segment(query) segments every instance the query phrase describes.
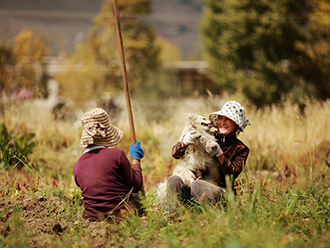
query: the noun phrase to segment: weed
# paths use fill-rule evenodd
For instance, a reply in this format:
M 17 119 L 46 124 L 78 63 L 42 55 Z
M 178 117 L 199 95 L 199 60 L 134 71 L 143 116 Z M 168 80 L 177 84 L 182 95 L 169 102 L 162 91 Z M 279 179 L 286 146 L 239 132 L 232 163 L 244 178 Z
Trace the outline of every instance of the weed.
M 16 135 L 9 133 L 7 128 L 5 124 L 1 122 L 0 127 L 0 168 L 7 169 L 13 166 L 17 166 L 18 168 L 22 168 L 27 161 L 27 156 L 32 153 L 33 149 L 37 144 L 37 142 L 33 141 L 35 134 L 31 133 L 23 133 Z

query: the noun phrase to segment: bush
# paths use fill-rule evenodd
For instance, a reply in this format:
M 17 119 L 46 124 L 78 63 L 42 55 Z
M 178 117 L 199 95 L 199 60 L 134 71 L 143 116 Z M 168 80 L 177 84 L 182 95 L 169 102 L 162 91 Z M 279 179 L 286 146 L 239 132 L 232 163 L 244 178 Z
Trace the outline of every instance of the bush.
M 37 145 L 37 142 L 34 142 L 33 139 L 35 135 L 34 133 L 20 133 L 15 136 L 9 133 L 5 124 L 3 122 L 0 126 L 0 157 L 1 161 L 0 164 L 0 168 L 8 169 L 11 167 L 15 167 L 22 168 L 28 161 L 27 156 L 32 153 L 33 148 Z

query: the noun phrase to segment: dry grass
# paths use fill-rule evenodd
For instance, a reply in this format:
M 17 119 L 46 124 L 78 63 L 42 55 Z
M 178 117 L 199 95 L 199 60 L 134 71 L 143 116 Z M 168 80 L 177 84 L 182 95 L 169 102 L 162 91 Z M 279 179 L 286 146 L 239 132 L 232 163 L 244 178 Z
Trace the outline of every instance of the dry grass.
M 305 107 L 303 113 L 299 108 L 288 101 L 284 101 L 278 106 L 270 106 L 263 109 L 257 109 L 238 96 L 233 96 L 231 99 L 240 101 L 245 108 L 252 125 L 247 127 L 244 133 L 240 134 L 239 138 L 250 147 L 250 154 L 246 167 L 247 171 L 265 170 L 276 171 L 283 175 L 286 166 L 297 174 L 296 182 L 305 183 L 306 180 L 313 180 L 323 174 L 328 168 L 326 164 L 329 158 L 329 151 L 330 135 L 328 131 L 330 127 L 328 119 L 330 112 L 330 100 L 322 103 L 310 99 L 304 102 Z M 185 120 L 184 113 L 195 113 L 207 116 L 211 112 L 219 110 L 226 100 L 214 97 L 179 100 L 174 99 L 163 102 L 142 102 L 136 101 L 132 102 L 137 140 L 141 140 L 145 153 L 143 164 L 146 174 L 150 172 L 159 180 L 163 176 L 169 173 L 170 164 L 176 163 L 171 157 L 171 149 L 180 136 Z M 62 176 L 71 182 L 72 168 L 75 162 L 82 153 L 82 148 L 79 147 L 81 128 L 78 124 L 81 110 L 76 118 L 66 121 L 55 121 L 48 110 L 44 108 L 31 108 L 31 103 L 15 103 L 5 109 L 5 122 L 11 132 L 21 132 L 30 131 L 36 133 L 36 140 L 40 143 L 29 158 L 39 165 L 40 172 L 55 177 L 60 172 Z M 114 124 L 123 130 L 125 134 L 123 141 L 117 146 L 127 152 L 130 142 L 130 133 L 125 108 L 123 107 Z M 155 176 L 154 170 L 158 171 Z
M 271 106 L 261 110 L 251 108 L 248 113 L 253 125 L 249 127 L 244 135 L 241 136 L 242 140 L 247 143 L 251 150 L 251 155 L 246 167 L 253 170 L 268 169 L 278 170 L 283 174 L 286 166 L 296 171 L 298 182 L 311 181 L 320 176 L 328 169 L 326 162 L 328 161 L 330 148 L 328 145 L 330 141 L 330 135 L 327 131 L 330 127 L 329 121 L 330 101 L 322 103 L 315 101 L 305 101 L 305 107 L 302 113 L 297 106 L 287 101 L 282 103 L 281 106 Z

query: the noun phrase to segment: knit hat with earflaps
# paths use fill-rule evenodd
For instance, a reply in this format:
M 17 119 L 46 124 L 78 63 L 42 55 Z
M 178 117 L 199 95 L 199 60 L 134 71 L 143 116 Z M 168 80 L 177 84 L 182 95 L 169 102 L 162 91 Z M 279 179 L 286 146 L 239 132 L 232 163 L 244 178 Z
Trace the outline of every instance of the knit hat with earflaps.
M 219 115 L 224 116 L 232 120 L 238 127 L 242 133 L 246 126 L 251 125 L 250 121 L 249 120 L 246 116 L 246 114 L 245 109 L 241 106 L 239 102 L 233 101 L 227 101 L 223 106 L 221 110 L 210 114 L 209 118 L 214 126 L 218 127 L 218 119 Z
M 80 143 L 81 147 L 86 147 L 91 144 L 109 147 L 117 145 L 123 137 L 123 131 L 110 124 L 109 116 L 104 109 L 97 108 L 85 113 L 82 117 L 81 121 L 83 128 L 83 132 L 81 137 L 81 141 Z

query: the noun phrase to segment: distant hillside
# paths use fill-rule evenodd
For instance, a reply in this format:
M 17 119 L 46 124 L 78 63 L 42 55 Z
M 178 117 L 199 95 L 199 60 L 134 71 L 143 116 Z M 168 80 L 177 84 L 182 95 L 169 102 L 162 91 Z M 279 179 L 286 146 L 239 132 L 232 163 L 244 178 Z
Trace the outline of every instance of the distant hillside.
M 41 10 L 64 11 L 99 11 L 100 7 L 103 0 L 92 0 L 94 1 L 88 0 L 48 0 L 0 0 L 0 9 L 15 10 Z
M 83 39 L 92 25 L 92 18 L 98 14 L 103 0 L 54 0 L 50 1 L 44 0 L 0 0 L 0 39 L 11 39 L 15 36 L 22 30 L 26 28 L 31 28 L 37 32 L 42 32 L 46 35 L 54 56 L 58 55 L 60 52 L 73 53 L 75 44 Z M 154 0 L 152 4 L 152 13 L 147 19 L 156 29 L 158 34 L 171 42 L 178 47 L 181 52 L 183 59 L 193 56 L 197 56 L 200 52 L 200 41 L 197 32 L 197 28 L 200 18 L 203 6 L 201 0 Z
M 156 27 L 159 34 L 176 45 L 180 50 L 184 60 L 189 56 L 197 56 L 201 53 L 200 41 L 197 30 L 200 20 L 203 8 L 202 1 L 200 0 L 153 0 L 153 12 L 151 19 L 152 24 Z

